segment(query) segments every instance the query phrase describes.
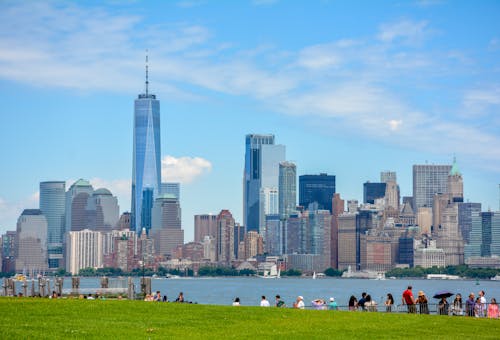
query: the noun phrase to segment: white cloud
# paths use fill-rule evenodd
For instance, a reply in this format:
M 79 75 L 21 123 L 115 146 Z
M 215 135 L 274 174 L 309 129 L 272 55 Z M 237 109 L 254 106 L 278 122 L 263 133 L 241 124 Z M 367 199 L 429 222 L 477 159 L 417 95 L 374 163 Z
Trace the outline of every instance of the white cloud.
M 391 130 L 394 131 L 398 130 L 401 125 L 402 125 L 403 121 L 401 120 L 393 120 L 395 119 L 391 120 L 388 123 Z
M 411 44 L 417 44 L 422 42 L 430 32 L 427 21 L 419 21 L 417 22 L 409 20 L 401 20 L 396 22 L 383 24 L 380 27 L 380 31 L 378 35 L 378 39 L 384 42 L 388 43 L 398 41 L 400 41 Z
M 19 200 L 13 201 L 0 197 L 0 234 L 8 230 L 16 230 L 16 225 L 18 217 L 20 216 L 24 209 L 39 209 L 39 191 L 32 194 Z
M 172 156 L 165 156 L 162 160 L 162 177 L 164 181 L 185 183 L 190 183 L 202 175 L 212 170 L 212 163 L 202 157 L 181 157 L 177 158 Z

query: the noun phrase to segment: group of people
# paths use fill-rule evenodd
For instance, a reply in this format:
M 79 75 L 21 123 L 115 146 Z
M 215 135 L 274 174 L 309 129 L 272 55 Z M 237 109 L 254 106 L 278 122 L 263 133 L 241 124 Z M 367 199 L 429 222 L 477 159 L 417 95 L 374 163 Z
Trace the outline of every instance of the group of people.
M 377 305 L 376 301 L 372 299 L 371 295 L 366 293 L 367 292 L 363 292 L 360 299 L 359 300 L 353 295 L 351 295 L 351 296 L 348 303 L 348 307 L 350 311 L 354 311 L 360 309 L 364 311 L 377 311 Z M 388 294 L 388 296 L 392 298 L 392 294 Z
M 316 299 L 311 302 L 311 306 L 312 305 L 314 309 L 321 310 L 337 310 L 338 308 L 337 303 L 333 297 L 330 297 L 328 304 L 324 299 Z M 292 307 L 296 309 L 305 309 L 306 307 L 303 296 L 298 296 L 294 302 L 293 301 Z M 274 297 L 275 299 L 274 306 L 278 308 L 286 308 L 287 306 L 286 304 L 279 294 Z M 265 295 L 261 296 L 260 307 L 270 307 L 271 305 L 269 301 Z M 241 302 L 239 297 L 236 297 L 231 305 L 236 306 L 241 306 Z
M 156 293 L 154 294 L 146 294 L 144 301 L 155 302 L 170 302 L 168 299 L 167 295 L 162 295 L 160 291 L 156 291 Z M 172 302 L 183 303 L 185 302 L 183 292 L 179 292 L 178 297 Z
M 433 296 L 439 300 L 437 307 L 437 313 L 440 315 L 465 315 L 471 317 L 478 317 L 499 318 L 500 316 L 499 308 L 495 298 L 492 298 L 489 304 L 487 304 L 484 290 L 481 290 L 478 294 L 478 298 L 475 298 L 475 294 L 471 292 L 467 301 L 463 302 L 461 294 L 456 294 L 451 306 L 446 299 L 455 294 L 445 292 Z M 417 313 L 417 307 L 420 314 L 429 314 L 429 305 L 427 297 L 423 291 L 419 291 L 417 299 L 414 298 L 412 290 L 412 286 L 408 286 L 402 295 L 402 304 L 407 306 L 408 313 Z M 392 300 L 392 295 L 388 294 L 388 300 L 390 295 Z

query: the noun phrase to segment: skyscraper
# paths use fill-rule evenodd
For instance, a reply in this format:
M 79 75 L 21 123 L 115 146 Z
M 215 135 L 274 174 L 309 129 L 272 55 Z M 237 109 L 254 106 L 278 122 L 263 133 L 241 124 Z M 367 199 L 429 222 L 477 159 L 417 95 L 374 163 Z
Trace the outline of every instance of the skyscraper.
M 432 207 L 433 205 L 434 195 L 438 193 L 448 193 L 448 176 L 450 173 L 452 166 L 448 165 L 413 165 L 413 196 L 414 202 L 413 207 L 414 211 L 418 211 L 418 208 L 425 207 Z
M 287 218 L 288 216 L 296 211 L 297 198 L 296 197 L 296 164 L 289 162 L 283 162 L 279 164 L 279 195 L 278 193 L 279 201 L 279 214 L 281 219 Z
M 64 268 L 63 257 L 63 247 L 65 228 L 65 181 L 47 181 L 45 182 L 40 182 L 40 198 L 39 205 L 40 209 L 46 218 L 48 228 L 47 233 L 48 261 L 49 269 Z
M 263 188 L 278 188 L 279 182 L 279 163 L 285 161 L 285 145 L 274 145 L 274 135 L 268 135 L 250 134 L 246 136 L 245 157 L 243 199 L 243 211 L 244 225 L 248 231 L 258 231 L 266 226 L 260 224 L 265 222 L 265 215 L 263 209 L 266 205 L 261 203 L 261 192 Z
M 26 271 L 28 273 L 34 272 L 35 273 L 42 272 L 48 269 L 47 244 L 47 221 L 45 217 L 39 209 L 25 209 L 18 219 L 17 224 L 16 244 L 17 246 L 15 254 L 15 270 L 18 272 Z
M 80 179 L 73 184 L 72 184 L 66 193 L 66 232 L 73 231 L 79 231 L 88 228 L 88 212 L 87 208 L 88 200 L 92 195 L 94 190 L 90 183 L 86 180 Z
M 146 59 L 146 72 L 145 93 L 139 95 L 135 101 L 134 114 L 133 149 L 132 191 L 131 220 L 131 228 L 140 233 L 143 227 L 149 232 L 151 225 L 150 223 L 144 224 L 142 220 L 143 216 L 151 216 L 152 203 L 155 197 L 159 195 L 161 180 L 160 121 L 160 104 L 155 95 L 148 92 L 148 73 L 147 56 Z M 151 199 L 149 194 L 143 195 L 146 188 L 153 192 L 153 198 Z M 143 197 L 149 198 L 149 205 L 143 205 Z
M 299 176 L 299 206 L 308 207 L 310 203 L 318 202 L 318 210 L 328 210 L 331 214 L 332 204 L 332 199 L 335 192 L 335 176 L 324 173 L 317 175 L 305 175 Z
M 162 184 L 161 182 L 161 187 L 160 194 L 170 194 L 174 195 L 180 202 L 180 183 L 175 182 L 163 182 Z
M 386 182 L 380 183 L 365 182 L 363 185 L 363 203 L 367 203 L 374 204 L 376 199 L 384 198 L 385 197 L 386 189 Z

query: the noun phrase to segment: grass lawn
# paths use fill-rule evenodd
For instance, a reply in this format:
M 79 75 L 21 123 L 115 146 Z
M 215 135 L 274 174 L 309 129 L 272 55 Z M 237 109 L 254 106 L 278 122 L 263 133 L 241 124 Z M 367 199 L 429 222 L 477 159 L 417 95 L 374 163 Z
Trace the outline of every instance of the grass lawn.
M 467 338 L 483 338 L 500 339 L 500 320 L 479 319 L 460 317 L 354 312 L 340 312 L 250 307 L 217 306 L 118 300 L 98 300 L 15 298 L 0 298 L 0 310 L 1 316 L 0 339 L 20 338 L 25 339 L 83 338 L 116 339 L 215 338 L 330 338 L 334 337 L 345 338 L 446 338 L 450 339 Z

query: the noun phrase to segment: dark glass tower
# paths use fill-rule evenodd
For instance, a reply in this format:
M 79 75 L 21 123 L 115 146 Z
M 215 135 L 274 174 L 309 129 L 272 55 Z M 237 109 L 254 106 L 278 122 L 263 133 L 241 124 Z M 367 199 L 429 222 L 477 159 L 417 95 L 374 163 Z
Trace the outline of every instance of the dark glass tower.
M 363 184 L 363 202 L 366 203 L 374 204 L 375 203 L 375 199 L 377 199 L 385 197 L 386 187 L 386 183 L 375 183 L 367 182 Z
M 161 162 L 160 129 L 160 103 L 154 94 L 148 93 L 148 73 L 147 56 L 146 59 L 146 89 L 144 94 L 140 94 L 135 101 L 134 114 L 133 153 L 132 195 L 131 214 L 131 228 L 139 232 L 145 227 L 148 232 L 151 225 L 147 220 L 145 225 L 142 220 L 142 216 L 151 216 L 151 212 L 152 204 L 143 204 L 143 197 L 146 197 L 153 202 L 154 198 L 158 196 L 161 185 Z M 145 190 L 152 190 L 154 196 L 152 199 L 148 194 L 144 194 Z M 143 212 L 143 208 L 149 210 Z
M 332 204 L 332 199 L 335 192 L 335 176 L 324 173 L 317 175 L 305 175 L 299 176 L 299 205 L 300 205 L 307 209 L 309 204 L 314 202 L 318 202 L 318 210 L 329 210 L 331 214 Z

